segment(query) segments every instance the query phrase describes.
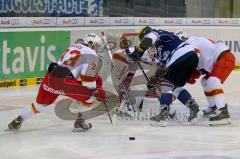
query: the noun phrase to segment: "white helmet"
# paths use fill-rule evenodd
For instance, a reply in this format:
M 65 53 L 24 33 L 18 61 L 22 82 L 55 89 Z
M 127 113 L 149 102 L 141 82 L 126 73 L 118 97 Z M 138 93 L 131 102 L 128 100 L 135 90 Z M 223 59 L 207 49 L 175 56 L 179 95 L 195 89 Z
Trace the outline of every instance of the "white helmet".
M 94 33 L 90 33 L 86 35 L 85 34 L 84 40 L 84 44 L 89 44 L 89 42 L 92 43 L 93 47 L 95 45 L 101 46 L 102 45 L 102 41 L 101 38 Z
M 186 32 L 179 30 L 175 32 L 175 35 L 179 37 L 180 39 L 185 38 L 189 38 L 189 36 Z

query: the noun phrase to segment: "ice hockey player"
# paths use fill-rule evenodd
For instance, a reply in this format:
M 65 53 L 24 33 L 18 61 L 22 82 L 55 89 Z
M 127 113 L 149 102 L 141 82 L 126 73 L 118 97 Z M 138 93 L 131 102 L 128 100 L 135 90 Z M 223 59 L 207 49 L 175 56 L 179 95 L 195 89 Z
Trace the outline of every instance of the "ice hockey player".
M 158 59 L 161 64 L 165 66 L 167 71 L 164 77 L 165 80 L 161 82 L 160 86 L 161 90 L 160 105 L 160 114 L 150 119 L 158 122 L 166 121 L 167 120 L 170 107 L 173 98 L 173 95 L 185 105 L 189 108 L 190 114 L 188 120 L 190 122 L 200 117 L 202 112 L 200 111 L 199 107 L 195 101 L 187 90 L 182 88 L 190 77 L 193 72 L 196 68 L 199 62 L 198 57 L 193 47 L 179 39 L 176 35 L 167 31 L 163 30 L 152 29 L 151 27 L 147 26 L 140 31 L 139 38 L 141 42 L 140 45 L 135 47 L 135 51 L 128 56 L 136 61 L 142 56 L 145 50 L 154 45 L 157 50 L 156 58 Z M 149 82 L 147 85 L 150 90 L 154 87 L 154 83 Z
M 215 42 L 206 38 L 202 37 L 194 36 L 189 37 L 185 32 L 181 31 L 177 31 L 175 34 L 180 38 L 191 45 L 195 48 L 199 54 L 199 66 L 198 64 L 199 71 L 196 70 L 190 79 L 189 82 L 193 84 L 195 83 L 196 79 L 201 74 L 205 76 L 201 79 L 201 83 L 206 97 L 208 102 L 208 108 L 203 111 L 205 116 L 209 116 L 210 125 L 217 125 L 230 124 L 230 116 L 228 111 L 228 107 L 224 96 L 224 92 L 222 86 L 224 82 L 228 77 L 234 68 L 235 66 L 235 58 L 227 46 L 221 42 Z
M 97 100 L 105 100 L 105 93 L 102 87 L 102 82 L 101 78 L 98 74 L 99 70 L 99 66 L 101 66 L 102 62 L 97 55 L 98 50 L 102 44 L 102 40 L 94 33 L 88 33 L 84 38 L 84 44 L 76 43 L 72 45 L 67 49 L 56 63 L 51 63 L 39 89 L 37 97 L 35 102 L 28 106 L 25 106 L 18 117 L 15 119 L 8 125 L 9 129 L 13 129 L 16 130 L 20 128 L 22 123 L 28 119 L 33 115 L 39 113 L 46 107 L 53 103 L 59 95 L 67 96 L 82 103 L 82 105 L 86 105 L 90 106 Z M 89 129 L 93 126 L 89 123 L 85 123 L 85 120 L 80 112 L 74 124 L 74 128 L 79 129 Z
M 117 49 L 112 51 L 113 53 L 113 57 L 114 61 L 118 60 L 120 56 L 126 62 L 127 62 L 128 68 L 126 72 L 125 77 L 122 81 L 119 86 L 119 90 L 120 106 L 116 108 L 116 115 L 121 116 L 119 117 L 129 116 L 133 116 L 135 111 L 134 107 L 133 106 L 135 103 L 130 99 L 129 95 L 129 86 L 132 80 L 134 75 L 137 68 L 136 64 L 132 61 L 127 59 L 127 57 L 124 57 L 124 49 L 129 47 L 129 43 L 127 39 L 128 38 L 122 37 L 120 39 L 119 46 Z M 119 72 L 119 67 L 118 70 Z
M 132 117 L 134 116 L 136 111 L 141 111 L 141 108 L 138 107 L 142 104 L 136 106 L 135 103 L 137 101 L 130 100 L 134 97 L 131 96 L 133 95 L 129 93 L 129 86 L 133 78 L 138 67 L 136 63 L 130 59 L 128 57 L 126 60 L 128 63 L 128 72 L 125 78 L 120 86 L 120 98 L 121 103 L 120 107 L 117 107 L 116 115 L 123 117 L 125 116 Z M 134 51 L 134 47 L 132 47 L 131 48 L 130 43 L 127 38 L 123 37 L 120 39 L 119 48 L 114 51 L 113 52 L 113 58 L 114 58 L 116 54 L 125 54 L 125 49 L 129 49 L 132 53 Z M 156 49 L 152 47 L 149 47 L 149 49 L 147 49 L 141 58 L 144 61 L 149 63 L 150 64 L 157 64 L 155 61 L 154 54 L 156 53 Z M 154 92 L 147 91 L 146 93 L 149 97 L 149 95 L 153 96 L 155 95 Z M 141 100 L 143 100 L 144 97 L 143 96 Z M 134 104 L 135 106 L 135 107 L 133 106 Z

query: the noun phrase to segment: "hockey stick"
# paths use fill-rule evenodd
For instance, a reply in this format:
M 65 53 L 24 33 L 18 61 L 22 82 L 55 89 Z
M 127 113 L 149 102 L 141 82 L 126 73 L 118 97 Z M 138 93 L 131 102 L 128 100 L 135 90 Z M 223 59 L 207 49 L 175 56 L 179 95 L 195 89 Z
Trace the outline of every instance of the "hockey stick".
M 144 70 L 139 61 L 137 63 L 143 74 L 148 83 L 150 83 L 150 80 L 146 74 Z M 159 88 L 154 85 L 154 90 L 156 93 L 158 97 L 159 101 L 160 101 L 159 97 L 161 96 L 161 92 L 160 92 Z
M 137 63 L 143 74 L 147 82 L 150 83 L 150 79 L 149 78 L 146 74 L 143 68 L 144 67 L 142 67 L 140 62 L 142 62 L 146 64 L 151 64 L 149 63 L 144 61 L 139 58 L 140 61 L 137 61 Z M 156 93 L 158 101 L 161 103 L 160 99 L 161 97 L 161 91 L 158 86 L 152 85 L 154 86 L 153 91 Z M 126 54 L 130 55 L 131 54 L 128 47 L 127 49 L 126 47 L 125 52 L 126 50 Z M 175 114 L 175 111 L 174 113 L 169 115 L 170 118 L 173 119 Z M 160 69 L 164 69 L 164 67 L 160 65 L 161 66 L 156 66 Z M 149 88 L 147 89 L 150 91 L 151 91 Z
M 142 99 L 140 104 L 138 108 L 140 111 L 141 112 L 142 112 L 144 99 Z
M 112 53 L 111 53 L 109 45 L 108 45 L 106 37 L 104 32 L 101 32 L 102 36 L 102 39 L 104 43 L 106 46 L 108 52 L 109 58 L 110 56 L 111 63 L 114 69 L 115 66 L 113 62 L 113 60 Z
M 109 110 L 105 102 L 106 101 L 103 101 L 105 108 L 109 118 L 111 125 L 113 125 L 113 122 L 109 112 Z
M 150 83 L 150 80 L 146 74 L 143 68 L 140 63 L 140 61 L 146 63 L 144 61 L 139 58 L 137 59 L 141 60 L 136 62 L 138 65 L 138 66 L 141 70 L 147 82 Z M 159 103 L 160 101 L 159 97 L 161 96 L 161 92 L 158 87 L 157 88 L 154 84 L 154 90 L 156 93 L 158 97 Z M 130 51 L 128 46 L 125 50 L 126 54 L 128 54 L 130 57 L 131 52 L 130 54 Z M 147 64 L 149 64 L 148 61 Z
M 111 54 L 109 46 L 107 43 L 106 37 L 104 32 L 101 32 L 102 36 L 102 39 L 107 48 L 108 54 L 110 58 L 111 62 L 111 63 L 114 69 L 115 66 L 112 60 L 113 60 L 112 54 Z M 107 114 L 109 118 L 111 124 L 113 125 L 113 122 L 110 114 L 107 106 L 105 101 L 103 101 Z

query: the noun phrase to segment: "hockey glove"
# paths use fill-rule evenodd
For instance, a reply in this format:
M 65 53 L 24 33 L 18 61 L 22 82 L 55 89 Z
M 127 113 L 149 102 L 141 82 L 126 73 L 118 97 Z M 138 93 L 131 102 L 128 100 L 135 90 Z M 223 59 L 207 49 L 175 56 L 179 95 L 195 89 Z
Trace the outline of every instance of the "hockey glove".
M 191 77 L 188 79 L 187 83 L 191 84 L 195 84 L 196 83 L 196 79 L 198 79 L 199 78 L 201 74 L 199 70 L 195 69 L 197 70 L 194 70 L 192 74 L 191 73 Z
M 107 101 L 107 98 L 106 93 L 102 86 L 103 82 L 102 83 L 102 78 L 99 76 L 96 77 L 97 88 L 93 93 L 93 95 L 95 95 L 98 101 Z
M 144 52 L 143 48 L 142 50 L 140 46 L 135 46 L 134 51 L 131 53 L 129 50 L 129 48 L 125 49 L 126 52 L 128 57 L 132 59 L 133 61 L 138 62 L 136 61 L 141 61 L 141 58 L 144 53 Z
M 48 68 L 48 73 L 52 73 L 52 72 L 58 65 L 59 64 L 53 62 L 51 63 L 50 64 Z
M 99 88 L 93 91 L 93 95 L 97 98 L 98 101 L 107 101 L 107 97 L 104 90 L 101 88 Z
M 146 85 L 149 91 L 155 91 L 156 89 L 155 85 L 151 82 L 148 82 Z

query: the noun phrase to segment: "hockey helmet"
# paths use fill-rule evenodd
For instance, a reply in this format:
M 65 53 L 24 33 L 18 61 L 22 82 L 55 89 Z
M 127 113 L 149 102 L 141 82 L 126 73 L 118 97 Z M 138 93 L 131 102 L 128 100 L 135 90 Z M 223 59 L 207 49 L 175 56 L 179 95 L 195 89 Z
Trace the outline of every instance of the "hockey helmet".
M 147 26 L 143 28 L 142 28 L 139 33 L 139 40 L 142 40 L 145 36 L 146 35 L 151 32 L 152 28 L 148 26 Z
M 184 39 L 182 38 L 188 39 L 189 37 L 189 36 L 186 32 L 179 30 L 175 32 L 176 37 L 177 36 L 182 40 Z
M 93 46 L 97 46 L 96 45 L 100 47 L 101 45 L 102 47 L 102 42 L 101 38 L 94 33 L 90 33 L 86 35 L 85 34 L 84 40 L 84 44 L 89 45 L 89 44 Z

